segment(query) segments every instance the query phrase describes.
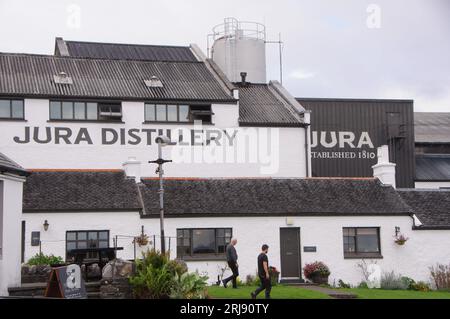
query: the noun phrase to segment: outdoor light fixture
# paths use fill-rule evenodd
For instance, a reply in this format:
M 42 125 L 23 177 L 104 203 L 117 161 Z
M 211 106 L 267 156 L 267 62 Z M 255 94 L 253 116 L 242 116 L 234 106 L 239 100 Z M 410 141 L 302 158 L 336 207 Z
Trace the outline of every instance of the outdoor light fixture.
M 44 230 L 47 231 L 49 227 L 49 224 L 47 220 L 45 220 L 43 226 L 44 226 Z
M 170 145 L 175 145 L 176 143 L 171 141 L 169 137 L 165 136 L 159 136 L 154 140 L 158 145 L 158 159 L 153 161 L 149 161 L 149 163 L 154 163 L 159 165 L 155 173 L 159 174 L 159 189 L 158 194 L 159 192 L 160 216 L 160 225 L 161 247 L 161 253 L 165 255 L 165 243 L 164 220 L 164 199 L 163 176 L 164 173 L 162 165 L 168 162 L 172 162 L 172 160 L 166 160 L 162 159 L 162 147 Z
M 397 237 L 400 232 L 400 227 L 399 226 L 395 226 L 395 236 Z

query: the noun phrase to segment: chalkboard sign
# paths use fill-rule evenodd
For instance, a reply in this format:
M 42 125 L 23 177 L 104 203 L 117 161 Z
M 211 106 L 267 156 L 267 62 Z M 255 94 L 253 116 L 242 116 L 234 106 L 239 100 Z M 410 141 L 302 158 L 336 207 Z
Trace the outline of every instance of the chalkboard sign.
M 39 246 L 40 242 L 40 232 L 38 231 L 34 231 L 32 232 L 31 233 L 31 246 Z
M 83 299 L 87 298 L 84 281 L 81 275 L 81 270 L 79 266 L 75 264 L 72 264 L 68 266 L 52 268 L 50 276 L 45 293 L 45 297 L 49 297 L 71 299 Z
M 316 246 L 304 246 L 303 248 L 304 252 L 316 252 L 317 250 Z

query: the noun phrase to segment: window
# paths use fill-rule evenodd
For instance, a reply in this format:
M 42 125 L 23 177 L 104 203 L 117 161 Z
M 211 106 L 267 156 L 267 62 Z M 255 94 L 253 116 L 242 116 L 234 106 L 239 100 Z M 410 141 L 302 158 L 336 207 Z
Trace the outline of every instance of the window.
M 50 101 L 50 120 L 77 120 L 110 121 L 121 121 L 122 117 L 121 107 L 120 103 L 89 102 L 57 101 Z
M 203 106 L 195 105 L 188 105 L 182 104 L 178 105 L 172 104 L 145 104 L 145 122 L 193 122 L 196 120 L 200 120 L 204 123 L 211 123 L 213 114 L 210 105 L 201 105 Z
M 0 99 L 0 119 L 24 119 L 24 104 L 23 100 L 18 100 Z
M 193 258 L 218 258 L 222 259 L 225 258 L 225 253 L 226 245 L 230 242 L 232 235 L 232 228 L 207 228 L 203 229 L 177 229 L 177 257 L 186 259 Z
M 381 257 L 380 240 L 379 232 L 379 228 L 375 227 L 364 227 L 359 228 L 343 228 L 344 257 L 349 258 L 355 257 L 358 258 L 363 258 L 365 257 L 370 258 Z
M 68 259 L 72 256 L 68 253 L 73 249 L 99 248 L 109 248 L 109 231 L 105 230 L 99 231 L 66 231 L 66 258 Z M 98 253 L 94 252 L 87 253 L 87 258 L 98 258 Z

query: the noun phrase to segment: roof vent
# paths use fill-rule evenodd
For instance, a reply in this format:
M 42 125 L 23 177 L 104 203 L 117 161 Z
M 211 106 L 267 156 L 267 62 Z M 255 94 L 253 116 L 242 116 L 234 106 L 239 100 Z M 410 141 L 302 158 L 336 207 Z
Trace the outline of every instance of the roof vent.
M 156 76 L 152 76 L 150 80 L 144 80 L 146 86 L 149 87 L 159 87 L 159 88 L 163 87 L 161 80 L 159 80 Z
M 72 79 L 67 73 L 63 72 L 59 72 L 59 74 L 58 75 L 54 75 L 54 82 L 57 84 L 73 84 L 73 80 Z

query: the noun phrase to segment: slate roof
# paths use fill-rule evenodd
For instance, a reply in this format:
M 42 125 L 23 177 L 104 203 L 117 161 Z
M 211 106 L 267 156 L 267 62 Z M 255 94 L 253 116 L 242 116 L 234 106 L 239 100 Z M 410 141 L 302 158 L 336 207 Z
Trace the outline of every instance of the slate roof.
M 212 101 L 225 102 L 234 101 L 231 95 L 224 89 L 207 68 L 203 62 L 158 62 L 127 60 L 115 60 L 65 57 L 42 55 L 0 53 L 0 96 L 15 96 L 52 97 L 73 97 L 130 100 Z M 60 72 L 66 72 L 73 80 L 73 84 L 55 84 L 53 77 Z M 162 88 L 150 88 L 145 85 L 144 80 L 149 80 L 154 75 L 164 83 Z
M 73 57 L 83 57 L 99 59 L 139 60 L 144 61 L 184 62 L 196 62 L 197 60 L 189 47 L 185 46 L 148 45 L 132 44 L 104 43 L 92 42 L 70 41 L 65 40 L 65 43 L 67 47 L 69 55 Z
M 137 210 L 141 209 L 138 199 L 138 192 L 135 181 L 131 179 L 127 179 L 122 171 L 95 172 L 91 171 L 65 172 L 56 171 L 52 172 L 33 172 L 24 185 L 23 212 L 29 212 L 52 211 L 114 211 Z
M 410 208 L 404 204 L 393 188 L 384 186 L 377 180 L 372 179 L 232 179 L 195 179 L 191 180 L 165 180 L 165 213 L 167 217 L 176 216 L 254 216 L 319 215 L 385 215 L 410 214 Z M 154 217 L 159 216 L 158 203 L 158 180 L 144 180 L 144 184 L 141 188 L 146 208 L 146 214 Z
M 446 229 L 450 229 L 450 190 L 441 190 L 435 189 L 431 190 L 419 189 L 399 189 L 398 192 L 402 198 L 414 211 L 416 215 L 423 224 L 420 228 L 427 229 L 440 229 L 438 228 Z
M 239 124 L 242 126 L 303 126 L 303 122 L 298 111 L 287 101 L 269 84 L 247 84 L 239 86 L 239 106 Z
M 5 173 L 5 172 L 14 174 L 22 176 L 28 176 L 30 172 L 28 172 L 18 164 L 9 158 L 5 155 L 1 153 L 0 154 L 0 173 Z
M 416 181 L 450 181 L 450 154 L 423 154 L 421 155 L 416 155 Z
M 450 113 L 440 112 L 414 112 L 415 142 L 417 143 L 450 143 Z

